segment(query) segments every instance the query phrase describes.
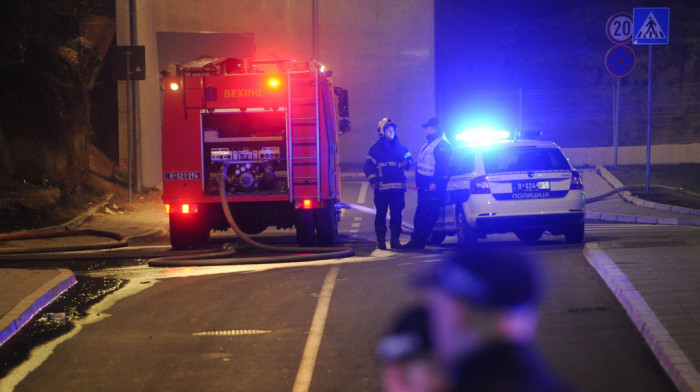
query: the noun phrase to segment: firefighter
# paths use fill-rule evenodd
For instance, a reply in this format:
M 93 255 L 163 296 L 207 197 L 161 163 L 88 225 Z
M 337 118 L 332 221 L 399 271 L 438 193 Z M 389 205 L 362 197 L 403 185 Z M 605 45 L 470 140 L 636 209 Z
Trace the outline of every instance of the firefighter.
M 431 117 L 423 126 L 427 142 L 420 151 L 416 168 L 416 184 L 418 188 L 418 198 L 416 212 L 414 218 L 414 231 L 409 242 L 403 248 L 408 250 L 425 248 L 425 244 L 437 220 L 444 197 L 449 174 L 448 167 L 452 149 L 440 126 L 439 120 Z
M 402 211 L 405 205 L 404 197 L 406 190 L 406 178 L 404 171 L 412 166 L 413 159 L 410 152 L 398 139 L 396 135 L 396 124 L 388 118 L 383 118 L 378 124 L 377 128 L 379 139 L 371 147 L 364 165 L 364 172 L 374 191 L 374 202 L 376 210 L 375 222 L 375 229 L 378 249 L 386 249 L 386 219 L 387 211 L 390 211 L 390 222 L 389 226 L 391 231 L 390 245 L 393 250 L 401 248 L 400 240 L 402 217 Z

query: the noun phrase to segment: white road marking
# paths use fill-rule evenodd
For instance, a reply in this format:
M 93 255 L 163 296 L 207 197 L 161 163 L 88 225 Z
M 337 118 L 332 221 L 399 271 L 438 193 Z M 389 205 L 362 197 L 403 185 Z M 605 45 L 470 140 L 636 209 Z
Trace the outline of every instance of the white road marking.
M 364 182 L 361 187 L 357 202 L 359 205 L 363 205 L 365 203 L 369 184 L 368 182 Z
M 362 218 L 362 216 L 356 216 L 358 217 L 354 217 L 353 220 L 354 221 L 351 225 L 351 229 L 349 233 L 354 234 L 359 232 L 359 228 L 361 224 Z
M 339 270 L 338 265 L 330 268 L 323 284 L 306 343 L 302 359 L 293 388 L 293 392 L 307 392 L 312 378 L 314 368 L 324 329 L 329 307 L 331 296 Z

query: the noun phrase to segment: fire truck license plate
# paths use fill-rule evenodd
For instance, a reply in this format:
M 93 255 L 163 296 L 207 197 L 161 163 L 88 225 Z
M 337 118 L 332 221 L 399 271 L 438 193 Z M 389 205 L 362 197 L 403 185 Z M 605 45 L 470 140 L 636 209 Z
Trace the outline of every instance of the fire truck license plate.
M 201 173 L 196 171 L 191 172 L 164 172 L 164 180 L 201 180 Z

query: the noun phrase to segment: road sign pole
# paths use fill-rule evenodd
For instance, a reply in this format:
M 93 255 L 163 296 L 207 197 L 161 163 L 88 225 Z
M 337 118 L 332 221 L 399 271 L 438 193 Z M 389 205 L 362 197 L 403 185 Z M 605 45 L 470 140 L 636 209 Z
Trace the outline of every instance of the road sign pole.
M 647 128 L 647 138 L 646 193 L 650 192 L 651 127 L 652 78 L 652 46 L 658 44 L 669 44 L 670 20 L 670 8 L 633 8 L 633 30 L 634 34 L 633 45 L 649 45 L 648 82 Z
M 613 129 L 613 166 L 617 168 L 617 153 L 618 143 L 620 139 L 620 78 L 617 78 L 617 84 L 615 87 L 615 100 L 613 104 L 613 114 L 614 118 Z
M 133 103 L 131 73 L 130 65 L 131 55 L 131 50 L 129 47 L 126 51 L 126 78 L 127 100 L 127 136 L 128 176 L 128 201 L 131 205 L 132 201 L 133 177 L 132 178 L 134 160 L 133 147 L 133 129 L 132 124 L 134 115 L 132 105 Z
M 612 75 L 617 77 L 617 82 L 614 87 L 613 96 L 613 145 L 614 157 L 613 161 L 614 167 L 617 167 L 618 161 L 619 125 L 621 78 L 630 73 L 634 67 L 636 60 L 634 53 L 630 48 L 625 45 L 632 40 L 633 34 L 633 20 L 632 15 L 622 12 L 618 12 L 610 17 L 606 25 L 606 34 L 610 41 L 617 45 L 608 51 L 606 58 L 606 66 L 608 70 Z
M 648 45 L 649 49 L 648 74 L 648 99 L 647 114 L 648 118 L 647 125 L 647 143 L 646 166 L 646 193 L 650 193 L 650 162 L 651 140 L 651 114 L 652 92 L 652 49 L 653 45 Z

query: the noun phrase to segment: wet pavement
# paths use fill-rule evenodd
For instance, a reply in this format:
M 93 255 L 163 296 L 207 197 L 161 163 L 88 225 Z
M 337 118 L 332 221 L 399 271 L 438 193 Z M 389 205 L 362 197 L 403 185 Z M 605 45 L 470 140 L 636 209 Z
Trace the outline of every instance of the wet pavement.
M 700 391 L 700 305 L 700 237 L 684 237 L 675 241 L 631 241 L 587 242 L 583 254 L 616 296 L 646 340 L 654 353 L 680 391 Z M 75 283 L 75 277 L 71 271 L 64 269 L 36 269 L 0 268 L 0 345 L 7 340 L 45 306 Z M 128 213 L 105 214 L 94 209 L 60 227 L 46 228 L 41 231 L 64 231 L 93 230 L 118 234 L 125 243 L 142 242 L 164 237 L 168 231 L 168 222 L 161 200 L 135 200 Z M 586 220 L 669 225 L 700 226 L 700 211 L 646 202 L 624 192 L 587 205 Z M 122 246 L 118 237 L 81 235 L 55 239 L 33 239 L 29 241 L 0 241 L 0 264 L 7 253 L 30 249 L 103 245 Z M 588 198 L 601 195 L 623 185 L 603 168 L 581 170 Z

